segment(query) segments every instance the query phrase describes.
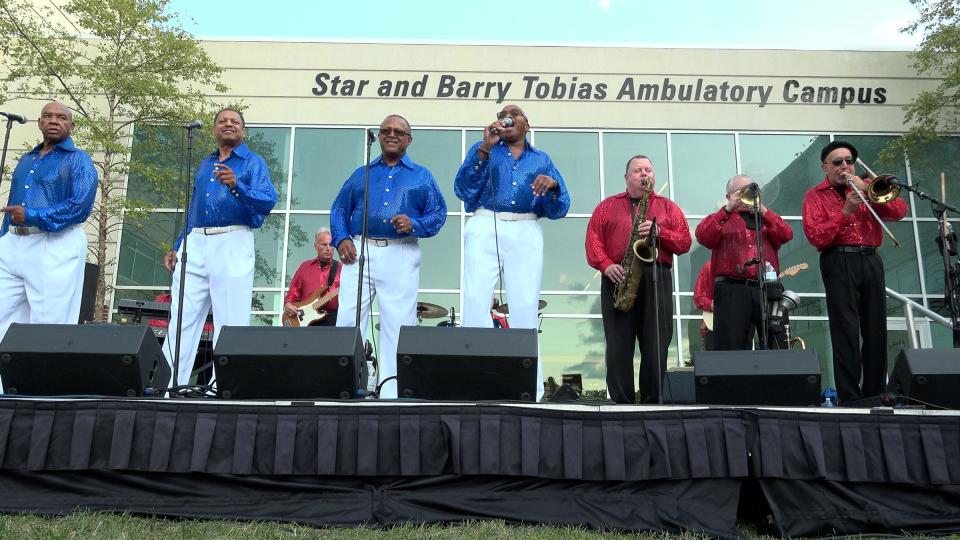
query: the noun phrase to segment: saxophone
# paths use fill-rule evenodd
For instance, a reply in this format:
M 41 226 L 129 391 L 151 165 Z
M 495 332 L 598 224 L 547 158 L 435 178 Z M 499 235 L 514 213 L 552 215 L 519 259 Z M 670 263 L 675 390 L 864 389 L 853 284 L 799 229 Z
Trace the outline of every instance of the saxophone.
M 645 220 L 648 209 L 649 191 L 644 190 L 639 200 L 638 206 L 631 227 L 631 236 L 627 244 L 623 260 L 624 276 L 623 280 L 615 286 L 614 297 L 614 308 L 623 311 L 629 311 L 633 306 L 636 300 L 641 279 L 647 266 L 653 263 L 656 258 L 656 250 L 639 239 L 638 225 Z

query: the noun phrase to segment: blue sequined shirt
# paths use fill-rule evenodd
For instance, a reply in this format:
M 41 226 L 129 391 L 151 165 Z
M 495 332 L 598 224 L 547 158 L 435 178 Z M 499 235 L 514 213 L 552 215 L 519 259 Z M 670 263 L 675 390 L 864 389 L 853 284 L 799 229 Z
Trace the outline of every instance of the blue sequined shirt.
M 408 236 L 423 238 L 431 237 L 437 234 L 445 222 L 447 208 L 441 192 L 431 172 L 415 162 L 406 154 L 391 168 L 380 156 L 370 163 L 369 186 L 368 236 L 374 238 L 398 238 Z M 344 184 L 333 203 L 330 218 L 333 245 L 337 246 L 345 239 L 362 234 L 364 169 L 361 165 Z M 405 214 L 410 218 L 412 233 L 397 233 L 390 219 L 399 214 Z
M 518 159 L 514 159 L 508 145 L 502 141 L 490 148 L 489 159 L 481 160 L 476 150 L 481 143 L 477 142 L 470 149 L 455 179 L 455 193 L 464 203 L 467 211 L 472 212 L 479 208 L 501 212 L 524 213 L 535 213 L 539 218 L 560 219 L 567 214 L 570 204 L 570 197 L 563 179 L 548 154 L 533 147 L 526 140 L 524 150 Z M 536 197 L 532 190 L 533 181 L 542 174 L 557 180 L 558 188 Z
M 236 177 L 236 185 L 230 188 L 222 184 L 213 173 L 215 164 L 219 163 L 219 148 L 204 157 L 197 169 L 186 231 L 188 234 L 194 227 L 220 227 L 234 225 L 246 225 L 254 229 L 260 227 L 276 203 L 277 193 L 271 181 L 269 170 L 263 158 L 248 148 L 247 144 L 243 143 L 232 149 L 229 157 L 223 162 L 233 170 Z M 182 234 L 173 249 L 178 249 L 182 239 Z
M 40 152 L 42 145 L 38 145 L 22 157 L 13 173 L 8 205 L 20 205 L 26 208 L 24 225 L 36 227 L 49 232 L 58 232 L 71 225 L 83 223 L 89 215 L 95 200 L 98 176 L 91 157 L 74 145 L 72 138 L 68 137 L 54 146 L 51 150 L 41 157 Z M 0 229 L 0 236 L 5 235 L 9 227 L 9 214 L 5 214 Z

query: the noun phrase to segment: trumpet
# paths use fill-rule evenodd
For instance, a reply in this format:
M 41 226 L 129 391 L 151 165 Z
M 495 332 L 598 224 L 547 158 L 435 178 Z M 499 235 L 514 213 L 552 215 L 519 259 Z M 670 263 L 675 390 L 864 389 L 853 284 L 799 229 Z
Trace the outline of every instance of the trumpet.
M 885 204 L 898 196 L 900 191 L 899 180 L 895 177 L 891 175 L 878 176 L 861 160 L 857 157 L 857 163 L 861 165 L 873 181 L 868 187 L 869 201 L 879 204 Z M 853 180 L 855 176 L 848 173 L 844 173 L 847 180 L 847 185 L 856 192 L 863 203 L 874 218 L 891 240 L 896 248 L 901 245 L 896 238 L 869 203 L 866 195 L 856 185 Z M 879 182 L 881 185 L 873 186 Z
M 740 189 L 739 199 L 744 205 L 756 208 L 760 206 L 761 197 L 759 185 L 756 183 L 752 183 Z

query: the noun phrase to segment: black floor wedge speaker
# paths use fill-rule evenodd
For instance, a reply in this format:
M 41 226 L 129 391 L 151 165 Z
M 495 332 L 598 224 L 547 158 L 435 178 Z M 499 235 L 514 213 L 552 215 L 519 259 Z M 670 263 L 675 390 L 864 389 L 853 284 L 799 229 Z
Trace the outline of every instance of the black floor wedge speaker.
M 821 376 L 819 360 L 814 349 L 798 350 L 722 351 L 696 351 L 694 368 L 697 404 L 803 406 L 820 404 Z
M 900 351 L 895 361 L 894 368 L 888 381 L 887 391 L 892 393 L 935 405 L 952 409 L 960 409 L 960 349 L 914 349 Z
M 398 372 L 398 396 L 404 398 L 462 401 L 508 400 L 532 401 L 536 399 L 538 381 L 537 376 L 538 347 L 536 329 L 504 329 L 448 327 L 411 327 L 401 327 L 397 350 Z
M 159 394 L 168 387 L 171 371 L 154 334 L 147 326 L 106 324 L 80 325 L 12 324 L 0 345 L 0 375 L 6 393 L 39 396 L 72 395 L 99 395 L 133 397 Z
M 217 380 L 218 396 L 224 399 L 265 399 L 272 400 L 305 399 L 353 399 L 358 397 L 357 391 L 366 385 L 364 356 L 359 329 L 355 327 L 237 327 L 224 326 L 221 331 L 214 349 L 214 369 Z

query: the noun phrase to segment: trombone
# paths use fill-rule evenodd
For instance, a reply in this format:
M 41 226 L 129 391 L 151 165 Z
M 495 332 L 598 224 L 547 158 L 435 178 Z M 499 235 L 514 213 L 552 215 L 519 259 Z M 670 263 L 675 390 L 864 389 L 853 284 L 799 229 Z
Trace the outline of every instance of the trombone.
M 867 196 L 853 182 L 854 176 L 848 173 L 844 173 L 847 179 L 847 185 L 855 191 L 863 203 L 897 248 L 901 245 L 869 203 L 885 204 L 899 196 L 900 188 L 896 183 L 896 177 L 889 175 L 877 175 L 858 157 L 856 161 L 867 173 L 872 181 L 867 190 Z

